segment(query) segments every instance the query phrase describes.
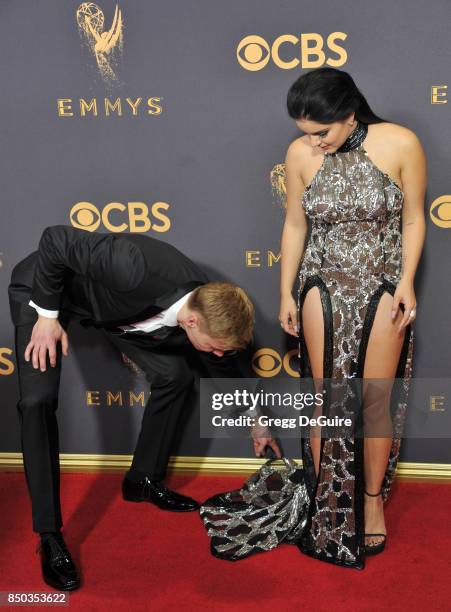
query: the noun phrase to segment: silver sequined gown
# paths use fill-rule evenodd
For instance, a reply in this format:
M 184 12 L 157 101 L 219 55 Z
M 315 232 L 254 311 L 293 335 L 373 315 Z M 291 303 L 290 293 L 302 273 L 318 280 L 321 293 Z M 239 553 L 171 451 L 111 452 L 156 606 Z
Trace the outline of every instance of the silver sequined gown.
M 287 471 L 280 477 L 271 474 L 266 466 L 241 488 L 213 496 L 202 505 L 200 513 L 211 539 L 212 553 L 220 558 L 234 561 L 258 552 L 268 551 L 285 542 L 297 545 L 303 553 L 334 564 L 362 569 L 365 563 L 363 494 L 364 490 L 364 442 L 361 428 L 363 376 L 367 345 L 380 298 L 386 292 L 393 295 L 401 276 L 402 246 L 401 219 L 404 194 L 398 185 L 372 162 L 363 146 L 368 127 L 360 123 L 354 134 L 334 153 L 325 153 L 323 164 L 302 196 L 302 205 L 310 222 L 310 233 L 301 262 L 299 278 L 298 306 L 301 311 L 308 291 L 317 285 L 320 293 L 324 324 L 324 382 L 332 381 L 322 413 L 327 417 L 352 415 L 356 429 L 322 431 L 319 476 L 315 475 L 309 432 L 304 430 L 302 437 L 303 474 L 292 480 Z M 407 398 L 412 371 L 413 323 L 406 330 L 390 401 L 392 446 L 382 485 L 383 500 L 387 499 L 396 469 L 407 406 Z M 300 311 L 299 353 L 301 377 L 313 386 L 312 374 Z
M 322 165 L 302 196 L 302 205 L 310 222 L 310 234 L 301 263 L 299 278 L 298 307 L 302 306 L 309 289 L 316 285 L 320 292 L 325 326 L 324 359 L 324 377 L 343 381 L 354 377 L 362 379 L 368 340 L 379 300 L 386 290 L 392 296 L 401 277 L 401 217 L 404 194 L 398 185 L 375 165 L 361 143 L 346 152 L 325 153 Z M 310 498 L 307 522 L 298 545 L 303 552 L 317 558 L 341 565 L 364 568 L 363 463 L 363 437 L 322 438 L 319 478 L 315 477 L 310 443 L 308 436 L 301 441 L 306 483 Z M 393 427 L 393 441 L 382 487 L 383 499 L 387 499 L 397 464 L 412 369 L 413 324 L 407 326 L 396 377 L 400 384 L 394 386 L 390 404 Z M 300 316 L 300 339 L 301 377 L 312 377 Z

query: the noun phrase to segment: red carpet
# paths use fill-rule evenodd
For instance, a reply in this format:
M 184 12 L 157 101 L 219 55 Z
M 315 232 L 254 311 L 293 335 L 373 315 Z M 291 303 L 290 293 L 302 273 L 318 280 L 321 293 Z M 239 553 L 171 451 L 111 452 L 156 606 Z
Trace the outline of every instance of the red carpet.
M 385 552 L 368 560 L 364 571 L 337 567 L 309 558 L 290 545 L 234 563 L 218 560 L 209 554 L 209 540 L 197 513 L 177 514 L 160 511 L 149 504 L 125 503 L 120 496 L 121 474 L 63 474 L 62 479 L 63 512 L 66 519 L 64 534 L 75 559 L 82 566 L 83 586 L 70 595 L 70 610 L 188 611 L 202 609 L 210 611 L 292 611 L 305 610 L 337 612 L 351 609 L 357 612 L 391 609 L 402 611 L 451 609 L 448 581 L 451 574 L 451 485 L 397 482 L 386 510 L 388 542 Z M 34 551 L 38 541 L 31 531 L 30 508 L 22 474 L 0 474 L 0 512 L 2 529 L 1 542 L 0 591 L 52 591 L 41 581 L 39 560 Z M 238 486 L 244 478 L 180 477 L 168 479 L 168 486 L 201 500 L 216 492 Z

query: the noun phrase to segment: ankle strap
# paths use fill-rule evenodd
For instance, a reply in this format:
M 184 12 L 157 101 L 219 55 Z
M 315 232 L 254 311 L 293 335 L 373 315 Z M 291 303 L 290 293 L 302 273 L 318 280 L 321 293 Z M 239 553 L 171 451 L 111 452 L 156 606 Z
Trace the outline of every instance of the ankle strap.
M 381 490 L 377 493 L 369 493 L 368 491 L 364 490 L 364 493 L 369 496 L 374 497 L 378 496 L 382 494 L 382 489 L 379 489 Z

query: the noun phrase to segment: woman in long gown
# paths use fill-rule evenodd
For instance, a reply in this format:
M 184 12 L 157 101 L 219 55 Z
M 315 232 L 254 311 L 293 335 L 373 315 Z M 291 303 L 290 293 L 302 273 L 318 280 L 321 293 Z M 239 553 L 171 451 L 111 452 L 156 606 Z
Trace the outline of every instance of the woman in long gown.
M 416 304 L 414 278 L 425 237 L 424 199 L 426 184 L 426 161 L 421 143 L 410 129 L 384 120 L 376 116 L 348 73 L 332 68 L 321 68 L 304 74 L 290 87 L 287 102 L 288 112 L 304 135 L 290 143 L 285 160 L 286 217 L 281 240 L 281 301 L 279 318 L 284 331 L 299 338 L 301 377 L 311 377 L 318 389 L 323 389 L 323 380 L 341 381 L 348 394 L 353 378 L 362 382 L 362 403 L 360 407 L 365 434 L 328 437 L 313 427 L 302 440 L 304 475 L 310 501 L 306 524 L 298 544 L 301 551 L 316 558 L 349 567 L 363 568 L 366 555 L 383 551 L 386 538 L 383 503 L 388 498 L 398 459 L 411 375 Z M 327 416 L 344 411 L 343 407 L 330 403 L 323 409 Z M 293 290 L 300 263 L 298 299 L 293 299 Z M 311 231 L 306 243 L 309 221 Z

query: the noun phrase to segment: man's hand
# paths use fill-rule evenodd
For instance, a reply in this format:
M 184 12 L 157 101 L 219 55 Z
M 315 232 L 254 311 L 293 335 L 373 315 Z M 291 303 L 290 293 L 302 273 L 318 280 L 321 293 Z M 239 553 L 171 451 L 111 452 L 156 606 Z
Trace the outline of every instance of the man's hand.
M 29 361 L 31 356 L 33 366 L 36 370 L 39 366 L 42 372 L 46 371 L 46 359 L 48 350 L 50 363 L 52 367 L 56 367 L 57 342 L 61 342 L 63 356 L 68 356 L 68 338 L 67 334 L 57 319 L 39 316 L 38 320 L 34 326 L 32 332 L 31 339 L 25 350 L 24 356 L 26 361 Z
M 251 433 L 253 440 L 254 450 L 257 457 L 264 457 L 265 451 L 266 446 L 270 446 L 278 458 L 282 458 L 282 454 L 276 441 L 272 438 L 270 430 L 266 427 L 256 424 L 252 426 Z
M 253 438 L 254 450 L 257 457 L 264 457 L 265 451 L 266 446 L 270 446 L 278 458 L 282 458 L 281 452 L 277 443 L 274 439 L 270 437 L 264 438 Z

